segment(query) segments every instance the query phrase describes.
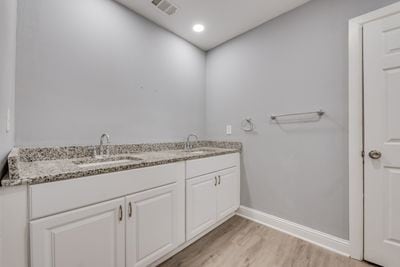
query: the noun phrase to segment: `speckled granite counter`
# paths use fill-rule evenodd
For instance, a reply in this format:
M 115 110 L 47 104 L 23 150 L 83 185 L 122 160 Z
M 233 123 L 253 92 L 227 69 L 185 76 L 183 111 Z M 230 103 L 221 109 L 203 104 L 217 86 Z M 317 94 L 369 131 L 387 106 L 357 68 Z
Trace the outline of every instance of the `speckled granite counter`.
M 8 158 L 9 170 L 9 176 L 2 180 L 2 186 L 15 186 L 25 184 L 36 184 L 45 183 L 88 176 L 121 171 L 158 165 L 194 159 L 233 153 L 240 152 L 242 147 L 241 143 L 237 142 L 203 141 L 193 142 L 194 152 L 185 152 L 183 142 L 173 143 L 146 144 L 116 145 L 104 146 L 104 148 L 109 150 L 110 158 L 117 157 L 125 159 L 134 158 L 134 160 L 120 161 L 110 162 L 106 164 L 95 165 L 87 164 L 80 164 L 83 162 L 91 162 L 94 149 L 99 150 L 99 146 L 81 146 L 61 147 L 39 148 L 16 148 L 12 150 Z

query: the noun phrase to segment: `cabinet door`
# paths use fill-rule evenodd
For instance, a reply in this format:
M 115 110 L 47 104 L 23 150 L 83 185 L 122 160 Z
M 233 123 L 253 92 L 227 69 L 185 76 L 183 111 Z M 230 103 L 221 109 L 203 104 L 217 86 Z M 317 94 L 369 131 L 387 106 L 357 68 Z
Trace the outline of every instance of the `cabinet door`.
M 217 194 L 217 220 L 221 219 L 234 212 L 238 208 L 239 204 L 239 188 L 238 190 L 239 176 L 238 171 L 236 167 L 218 172 L 217 179 L 218 177 Z
M 31 267 L 94 267 L 125 267 L 125 222 L 123 218 L 124 204 L 124 198 L 119 199 L 83 208 L 36 220 L 30 223 L 31 237 Z
M 177 192 L 178 186 L 176 182 L 172 184 L 149 190 L 126 197 L 127 215 L 126 229 L 127 233 L 127 243 L 126 251 L 127 267 L 134 267 L 147 266 L 173 250 L 178 246 L 179 230 L 181 224 L 178 220 L 183 213 L 185 209 L 179 210 L 180 206 L 178 202 Z
M 186 181 L 186 234 L 187 240 L 189 240 L 208 228 L 216 222 L 216 193 L 217 181 L 216 174 L 214 173 L 194 178 Z

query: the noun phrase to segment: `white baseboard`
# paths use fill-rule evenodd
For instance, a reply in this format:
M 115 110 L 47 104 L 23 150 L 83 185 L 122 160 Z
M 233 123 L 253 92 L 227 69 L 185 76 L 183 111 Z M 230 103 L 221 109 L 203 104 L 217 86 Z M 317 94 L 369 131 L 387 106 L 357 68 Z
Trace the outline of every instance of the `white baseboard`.
M 239 210 L 237 211 L 237 215 L 267 226 L 296 237 L 314 244 L 342 255 L 346 256 L 350 256 L 350 242 L 332 235 L 327 234 L 311 228 L 295 223 L 289 221 L 260 211 L 243 206 L 240 206 Z

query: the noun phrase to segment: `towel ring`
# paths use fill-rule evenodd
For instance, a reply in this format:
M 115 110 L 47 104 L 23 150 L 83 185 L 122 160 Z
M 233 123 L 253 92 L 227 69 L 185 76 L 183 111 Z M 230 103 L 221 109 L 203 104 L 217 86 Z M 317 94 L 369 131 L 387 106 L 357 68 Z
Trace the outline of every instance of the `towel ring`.
M 248 118 L 244 119 L 241 123 L 241 129 L 246 132 L 251 132 L 253 131 L 255 127 L 253 122 L 251 118 Z

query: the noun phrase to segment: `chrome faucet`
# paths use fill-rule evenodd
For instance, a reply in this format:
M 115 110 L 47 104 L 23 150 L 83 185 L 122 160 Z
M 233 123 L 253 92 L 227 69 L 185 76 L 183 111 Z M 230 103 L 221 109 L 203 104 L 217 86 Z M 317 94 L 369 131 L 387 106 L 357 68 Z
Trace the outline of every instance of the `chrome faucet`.
M 197 140 L 196 141 L 198 140 L 198 136 L 194 134 L 189 134 L 186 140 L 185 146 L 185 150 L 187 151 L 191 151 L 192 147 L 193 149 L 193 144 L 191 143 L 190 138 L 193 137 Z
M 104 152 L 103 150 L 104 144 L 104 138 L 106 138 L 107 144 L 108 145 L 110 144 L 110 136 L 107 134 L 105 133 L 101 135 L 100 140 L 99 153 L 99 157 L 103 157 L 104 155 L 103 156 Z M 107 145 L 106 157 L 107 155 L 108 157 L 110 153 L 109 148 Z

